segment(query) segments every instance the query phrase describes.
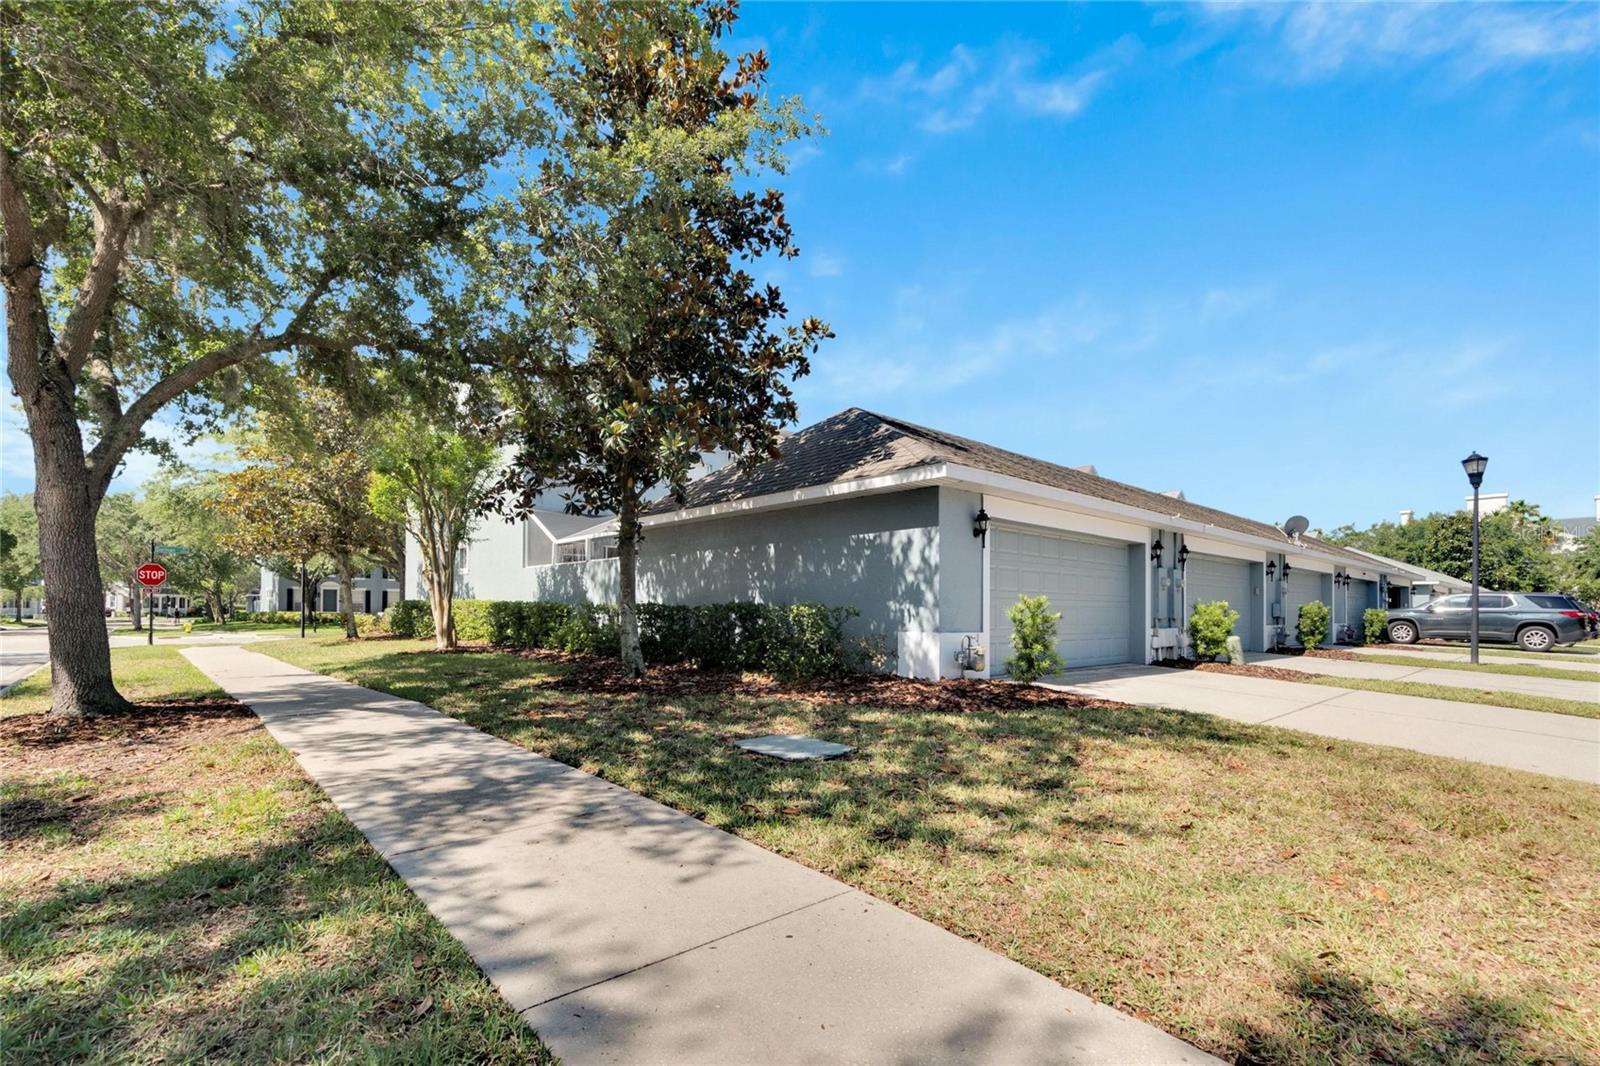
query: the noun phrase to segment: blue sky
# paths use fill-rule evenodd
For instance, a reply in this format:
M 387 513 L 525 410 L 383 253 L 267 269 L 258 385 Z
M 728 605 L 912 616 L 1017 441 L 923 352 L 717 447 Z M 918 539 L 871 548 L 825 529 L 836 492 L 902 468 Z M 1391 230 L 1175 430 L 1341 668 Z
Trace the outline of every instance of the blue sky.
M 1485 491 L 1510 491 L 1559 516 L 1590 514 L 1600 468 L 1600 6 L 1472 6 L 826 5 L 746 4 L 733 46 L 767 48 L 776 91 L 800 94 L 830 133 L 798 149 L 784 187 L 803 257 L 770 269 L 796 314 L 820 314 L 838 332 L 797 387 L 806 423 L 855 404 L 1071 465 L 1094 463 L 1102 474 L 1271 521 L 1301 512 L 1322 528 L 1459 505 L 1467 486 L 1457 461 L 1474 448 L 1492 457 Z M 31 459 L 14 410 L 0 426 L 0 482 L 9 490 L 31 485 Z M 136 455 L 116 487 L 133 488 L 154 464 Z
M 1103 474 L 1268 520 L 1302 512 L 1323 527 L 1459 505 L 1467 487 L 1457 461 L 1474 448 L 1492 457 L 1485 491 L 1508 490 L 1562 516 L 1590 514 L 1600 469 L 1600 7 L 1245 7 L 748 4 L 736 43 L 767 48 L 777 91 L 799 93 L 830 133 L 799 153 L 785 187 L 803 258 L 779 271 L 792 311 L 822 315 L 838 332 L 798 388 L 804 422 L 856 404 L 1067 464 L 1094 463 Z

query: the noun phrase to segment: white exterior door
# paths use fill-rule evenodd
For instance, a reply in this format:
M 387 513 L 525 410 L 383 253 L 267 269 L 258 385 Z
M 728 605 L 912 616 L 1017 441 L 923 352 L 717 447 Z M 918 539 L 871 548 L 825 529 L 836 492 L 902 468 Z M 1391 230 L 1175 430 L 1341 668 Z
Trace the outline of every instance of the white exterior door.
M 1253 586 L 1248 562 L 1216 556 L 1192 554 L 1185 566 L 1188 608 L 1191 614 L 1196 605 L 1204 602 L 1225 601 L 1240 616 L 1232 631 L 1239 636 L 1246 651 L 1259 650 L 1260 636 L 1250 632 L 1250 626 Z
M 1132 616 L 1128 546 L 1124 543 L 1058 534 L 1029 528 L 997 525 L 991 529 L 991 571 L 990 670 L 1000 675 L 1011 652 L 1012 627 L 1007 613 L 1021 596 L 1046 595 L 1053 611 L 1062 614 L 1058 627 L 1058 650 L 1069 668 L 1127 662 L 1134 659 L 1130 636 Z

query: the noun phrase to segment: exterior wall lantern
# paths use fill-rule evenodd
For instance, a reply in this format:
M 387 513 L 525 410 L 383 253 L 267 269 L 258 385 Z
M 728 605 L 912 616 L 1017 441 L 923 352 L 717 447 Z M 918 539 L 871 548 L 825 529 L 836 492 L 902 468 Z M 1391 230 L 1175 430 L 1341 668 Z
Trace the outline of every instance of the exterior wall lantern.
M 974 517 L 973 522 L 973 536 L 979 538 L 986 547 L 986 536 L 990 526 L 990 517 L 985 508 L 981 507 Z
M 1180 547 L 1177 558 L 1180 568 L 1186 568 L 1187 560 L 1190 554 L 1190 549 L 1186 543 Z
M 1292 565 L 1286 560 L 1282 569 L 1282 575 L 1286 581 L 1292 569 Z
M 1150 551 L 1150 557 L 1155 567 L 1159 568 L 1164 550 L 1164 544 L 1159 534 L 1157 539 L 1152 545 Z
M 1275 560 L 1269 560 L 1265 567 L 1265 574 L 1269 582 L 1274 580 L 1277 572 L 1277 565 Z

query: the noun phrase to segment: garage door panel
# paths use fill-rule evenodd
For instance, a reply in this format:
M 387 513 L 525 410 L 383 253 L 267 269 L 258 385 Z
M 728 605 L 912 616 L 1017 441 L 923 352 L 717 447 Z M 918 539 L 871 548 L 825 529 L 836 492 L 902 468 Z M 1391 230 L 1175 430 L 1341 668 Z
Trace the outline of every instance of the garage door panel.
M 1286 586 L 1286 600 L 1287 608 L 1284 622 L 1288 638 L 1294 642 L 1298 623 L 1300 605 L 1320 600 L 1329 606 L 1331 615 L 1331 605 L 1322 597 L 1322 575 L 1316 572 L 1295 570 L 1290 573 Z
M 1232 631 L 1240 636 L 1246 650 L 1257 650 L 1258 641 L 1248 634 L 1254 590 L 1249 562 L 1215 556 L 1191 555 L 1186 568 L 1186 588 L 1191 614 L 1196 604 L 1223 601 L 1239 614 Z
M 1063 614 L 1058 626 L 1058 651 L 1071 667 L 1122 662 L 1130 660 L 1131 603 L 1128 551 L 1125 544 L 998 527 L 992 532 L 991 563 L 992 584 L 990 632 L 992 668 L 998 673 L 1011 653 L 1012 627 L 1006 614 L 1022 595 L 1045 595 L 1053 611 Z

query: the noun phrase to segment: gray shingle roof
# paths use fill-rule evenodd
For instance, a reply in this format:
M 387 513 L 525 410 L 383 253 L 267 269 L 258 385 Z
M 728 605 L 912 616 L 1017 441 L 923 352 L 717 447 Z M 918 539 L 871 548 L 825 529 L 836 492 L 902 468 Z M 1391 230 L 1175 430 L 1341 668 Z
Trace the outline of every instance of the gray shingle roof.
M 1579 518 L 1571 518 L 1557 519 L 1556 521 L 1563 531 L 1574 538 L 1581 539 L 1587 536 L 1597 525 L 1597 520 L 1592 517 L 1581 517 Z
M 690 484 L 684 506 L 696 507 L 948 463 L 971 467 L 1207 525 L 1281 542 L 1288 551 L 1297 547 L 1278 527 L 1098 476 L 1088 468 L 1070 468 L 856 408 L 850 408 L 794 433 L 781 444 L 782 455 L 743 473 L 736 467 L 723 468 Z M 1373 560 L 1308 536 L 1299 545 L 1366 567 Z M 669 499 L 653 509 L 657 513 L 677 509 Z

